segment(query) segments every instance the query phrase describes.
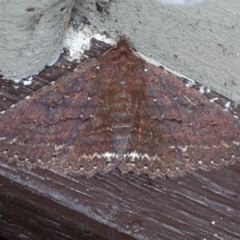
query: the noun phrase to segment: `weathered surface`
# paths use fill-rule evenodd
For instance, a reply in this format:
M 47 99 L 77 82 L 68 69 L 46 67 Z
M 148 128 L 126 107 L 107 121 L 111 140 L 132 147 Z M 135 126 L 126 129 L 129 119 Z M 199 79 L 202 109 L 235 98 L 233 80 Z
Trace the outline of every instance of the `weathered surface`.
M 206 1 L 202 4 L 197 4 L 193 6 L 167 5 L 160 4 L 157 0 L 148 1 L 144 0 L 123 0 L 119 1 L 91 0 L 86 1 L 75 1 L 72 15 L 73 23 L 84 23 L 94 30 L 101 32 L 107 32 L 112 38 L 116 38 L 116 33 L 124 32 L 130 39 L 132 44 L 141 52 L 150 57 L 160 62 L 166 66 L 224 95 L 235 102 L 240 103 L 240 69 L 239 44 L 240 32 L 237 30 L 240 23 L 239 15 L 240 13 L 240 0 L 234 0 L 229 1 L 221 0 L 210 0 Z M 103 8 L 100 12 L 95 4 L 96 2 Z
M 61 1 L 57 0 L 48 1 L 28 0 L 23 1 L 15 0 L 10 1 L 0 1 L 0 53 L 0 74 L 4 75 L 5 79 L 19 79 L 33 75 L 38 73 L 44 69 L 46 65 L 51 65 L 57 61 L 61 53 L 63 42 L 68 25 L 74 0 Z
M 240 157 L 240 124 L 238 120 L 202 95 L 165 71 L 147 63 L 137 55 L 129 46 L 125 40 L 120 40 L 118 44 L 100 57 L 81 64 L 73 72 L 61 78 L 60 80 L 21 102 L 0 117 L 0 152 L 5 160 L 30 167 L 38 166 L 63 173 L 71 173 L 91 176 L 96 173 L 105 173 L 117 168 L 123 173 L 131 172 L 148 174 L 151 178 L 160 177 L 175 177 L 198 168 L 208 170 L 232 163 Z
M 101 176 L 97 175 L 89 179 L 79 176 L 60 176 L 49 171 L 37 168 L 29 170 L 18 167 L 14 164 L 4 164 L 0 161 L 0 215 L 0 235 L 13 239 L 42 239 L 48 237 L 52 239 L 86 239 L 109 239 L 113 240 L 124 239 L 139 239 L 143 240 L 172 239 L 186 240 L 197 239 L 215 239 L 238 240 L 240 236 L 240 220 L 239 163 L 231 166 L 209 172 L 198 171 L 173 180 L 163 181 L 159 179 L 152 180 L 145 176 L 125 175 L 115 172 Z

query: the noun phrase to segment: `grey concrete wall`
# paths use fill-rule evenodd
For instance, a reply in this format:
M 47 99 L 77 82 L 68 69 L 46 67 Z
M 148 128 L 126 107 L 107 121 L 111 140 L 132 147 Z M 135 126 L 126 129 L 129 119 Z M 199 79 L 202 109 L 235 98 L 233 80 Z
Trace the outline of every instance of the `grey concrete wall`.
M 79 25 L 88 23 L 93 30 L 108 34 L 113 38 L 117 39 L 118 35 L 123 32 L 135 48 L 146 55 L 151 57 L 160 62 L 164 65 L 224 95 L 240 104 L 240 33 L 239 29 L 240 19 L 240 1 L 236 0 L 209 0 L 199 4 L 189 6 L 179 5 L 163 5 L 159 1 L 149 0 L 95 0 L 76 0 L 72 17 L 74 24 Z
M 0 74 L 9 79 L 17 79 L 35 74 L 44 69 L 46 65 L 50 65 L 56 61 L 61 53 L 64 35 L 68 25 L 72 7 L 74 0 L 44 0 L 40 1 L 36 0 L 18 0 L 4 1 L 0 1 Z

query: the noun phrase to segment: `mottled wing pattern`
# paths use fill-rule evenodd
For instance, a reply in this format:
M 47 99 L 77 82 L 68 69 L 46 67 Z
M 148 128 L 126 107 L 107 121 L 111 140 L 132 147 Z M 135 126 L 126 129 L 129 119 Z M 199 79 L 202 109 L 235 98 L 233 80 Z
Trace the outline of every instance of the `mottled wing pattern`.
M 58 82 L 44 88 L 32 96 L 25 99 L 14 106 L 10 109 L 0 115 L 0 153 L 6 160 L 15 161 L 20 165 L 26 165 L 30 167 L 38 166 L 56 169 L 64 170 L 65 163 L 71 160 L 66 158 L 66 154 L 87 126 L 93 112 L 100 104 L 96 94 L 95 72 L 96 64 L 95 60 L 92 60 L 87 63 L 82 64 L 81 68 L 77 68 L 75 71 L 60 79 Z
M 107 172 L 118 167 L 122 173 L 132 172 L 148 174 L 151 178 L 168 176 L 175 177 L 199 168 L 208 170 L 232 163 L 240 157 L 240 125 L 238 120 L 195 90 L 187 86 L 175 77 L 163 70 L 145 62 L 131 49 L 125 40 L 120 40 L 117 45 L 97 59 L 89 61 L 81 65 L 73 72 L 65 76 L 54 84 L 43 89 L 31 97 L 21 102 L 0 116 L 0 153 L 7 161 L 15 161 L 20 165 L 26 165 L 30 167 L 39 166 L 61 172 L 79 174 L 90 176 L 98 172 Z
M 156 132 L 164 132 L 164 138 L 169 140 L 167 148 L 169 153 L 162 154 L 162 150 L 158 149 L 157 144 L 152 145 L 155 151 L 160 158 L 160 162 L 165 164 L 165 168 L 163 171 L 167 175 L 173 177 L 184 173 L 190 170 L 202 169 L 207 170 L 234 163 L 235 160 L 240 159 L 240 125 L 239 120 L 230 115 L 227 110 L 212 102 L 206 97 L 198 92 L 167 72 L 161 69 L 148 64 L 146 68 L 148 76 L 147 79 L 147 94 L 153 98 L 154 102 L 151 102 L 149 108 L 155 120 L 152 124 L 152 129 Z M 160 140 L 156 133 L 157 142 Z

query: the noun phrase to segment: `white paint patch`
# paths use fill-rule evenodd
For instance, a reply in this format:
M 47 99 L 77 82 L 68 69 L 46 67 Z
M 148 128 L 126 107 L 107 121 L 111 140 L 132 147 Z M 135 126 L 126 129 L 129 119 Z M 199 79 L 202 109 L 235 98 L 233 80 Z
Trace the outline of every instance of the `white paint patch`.
M 202 85 L 199 87 L 199 92 L 202 94 L 206 92 L 207 93 L 211 92 L 210 91 L 210 89 L 205 87 Z
M 18 79 L 14 79 L 12 80 L 16 83 L 19 83 L 22 79 L 16 78 Z
M 26 85 L 24 86 L 29 85 L 32 83 L 32 77 L 31 77 L 29 78 L 27 79 L 29 80 L 23 80 L 23 85 Z
M 0 141 L 7 139 L 5 138 L 7 137 L 2 137 L 1 139 L 0 137 Z
M 104 35 L 98 34 L 100 33 L 95 33 L 87 27 L 79 31 L 74 30 L 74 29 L 71 25 L 66 33 L 66 37 L 64 43 L 64 47 L 66 47 L 69 51 L 69 60 L 79 59 L 82 54 L 83 54 L 84 50 L 88 50 L 90 47 L 90 41 L 93 37 L 98 40 L 113 45 L 116 43 L 115 41 L 109 38 L 108 38 Z
M 230 102 L 228 102 L 224 105 L 227 110 L 230 106 Z
M 187 84 L 189 87 L 194 87 L 192 86 L 196 85 L 195 81 L 187 78 L 188 81 Z
M 204 87 L 205 86 L 201 86 L 199 89 L 199 92 L 202 94 L 205 92 Z
M 217 98 L 214 98 L 210 99 L 210 102 L 213 102 L 218 100 L 220 98 L 215 97 Z
M 115 43 L 117 42 L 112 39 L 108 38 L 104 35 L 97 33 L 93 32 L 93 31 L 86 27 L 79 31 L 73 30 L 75 29 L 71 26 L 70 26 L 66 35 L 66 37 L 64 43 L 64 47 L 66 47 L 69 51 L 69 60 L 79 59 L 82 54 L 83 54 L 84 50 L 88 50 L 90 47 L 90 41 L 93 37 L 98 40 L 113 45 L 117 44 Z M 188 80 L 188 85 L 191 87 L 196 84 L 195 81 L 194 81 L 179 73 L 167 67 L 160 63 L 160 62 L 148 57 L 143 54 L 139 52 L 136 53 L 141 57 L 147 62 L 158 67 L 161 66 L 167 71 L 180 78 L 184 78 Z M 149 69 L 144 69 L 145 73 Z

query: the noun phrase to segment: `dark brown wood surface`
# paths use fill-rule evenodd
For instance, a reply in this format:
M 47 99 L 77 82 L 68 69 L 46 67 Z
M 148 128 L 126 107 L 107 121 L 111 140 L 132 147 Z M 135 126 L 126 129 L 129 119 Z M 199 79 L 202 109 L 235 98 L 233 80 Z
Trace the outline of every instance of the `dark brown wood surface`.
M 139 239 L 240 239 L 240 163 L 217 170 L 213 170 L 209 172 L 198 171 L 173 180 L 169 179 L 163 181 L 159 179 L 151 180 L 147 176 L 123 175 L 116 171 L 105 175 L 97 175 L 89 179 L 78 176 L 64 176 L 42 169 L 30 169 L 20 168 L 15 165 L 2 161 L 0 155 L 0 236 L 10 239 Z M 17 85 L 4 81 L 0 81 L 0 106 L 6 110 L 10 105 L 49 82 L 54 78 L 59 77 L 74 66 L 61 59 L 57 66 L 48 69 L 40 75 L 33 84 L 25 86 L 21 83 Z

